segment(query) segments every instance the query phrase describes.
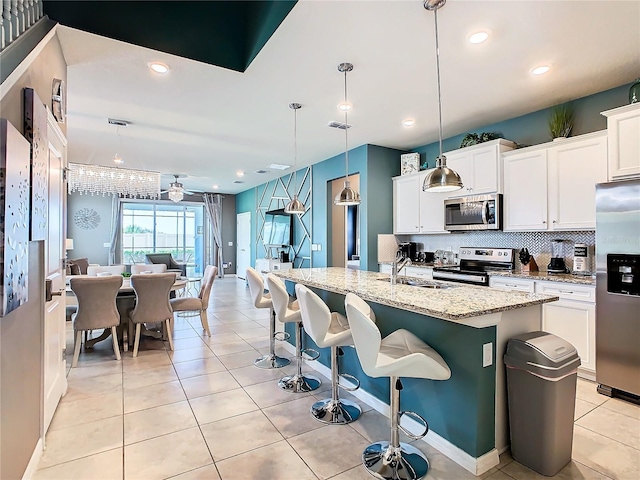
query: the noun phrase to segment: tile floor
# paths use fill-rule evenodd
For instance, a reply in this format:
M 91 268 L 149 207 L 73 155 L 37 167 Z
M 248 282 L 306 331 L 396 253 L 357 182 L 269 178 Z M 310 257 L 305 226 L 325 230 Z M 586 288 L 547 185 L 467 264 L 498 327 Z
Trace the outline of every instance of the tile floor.
M 362 418 L 349 426 L 326 426 L 310 418 L 309 408 L 312 401 L 328 396 L 328 380 L 313 394 L 294 395 L 282 392 L 276 386 L 277 378 L 294 370 L 292 366 L 277 370 L 259 370 L 252 365 L 253 360 L 267 349 L 268 313 L 253 308 L 243 281 L 228 277 L 214 283 L 209 314 L 212 337 L 202 337 L 198 318 L 177 318 L 175 326 L 175 352 L 158 340 L 145 340 L 136 359 L 127 351 L 120 363 L 114 360 L 110 342 L 101 342 L 93 351 L 81 354 L 78 368 L 69 370 L 67 394 L 60 403 L 46 438 L 46 447 L 35 479 L 177 479 L 301 480 L 306 479 L 367 480 L 371 478 L 361 466 L 360 453 L 369 442 L 388 438 L 388 420 L 365 404 Z M 573 459 L 555 478 L 562 479 L 604 479 L 637 480 L 640 476 L 640 407 L 597 394 L 593 383 L 579 380 L 576 408 Z M 424 442 L 416 443 L 428 456 L 432 464 L 427 479 L 471 479 L 475 477 Z M 486 473 L 483 478 L 494 480 L 523 480 L 545 478 L 514 461 L 505 452 L 499 466 Z

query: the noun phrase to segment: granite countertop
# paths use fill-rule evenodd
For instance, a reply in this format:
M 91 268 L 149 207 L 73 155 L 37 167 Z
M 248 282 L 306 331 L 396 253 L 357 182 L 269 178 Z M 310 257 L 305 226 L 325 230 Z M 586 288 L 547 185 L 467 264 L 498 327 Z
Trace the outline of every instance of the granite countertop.
M 432 281 L 449 288 L 436 289 L 405 285 L 390 285 L 389 275 L 375 272 L 334 267 L 327 268 L 305 268 L 271 272 L 279 277 L 309 286 L 341 294 L 352 292 L 367 300 L 382 304 L 447 320 L 465 323 L 464 319 L 512 310 L 558 300 L 557 296 L 519 292 L 511 292 L 483 287 L 443 281 Z
M 575 284 L 595 286 L 596 281 L 594 277 L 590 275 L 586 276 L 582 275 L 564 274 L 550 274 L 544 271 L 532 272 L 525 272 L 516 271 L 512 272 L 490 272 L 489 276 L 500 276 L 525 279 L 530 280 L 547 281 L 569 283 Z

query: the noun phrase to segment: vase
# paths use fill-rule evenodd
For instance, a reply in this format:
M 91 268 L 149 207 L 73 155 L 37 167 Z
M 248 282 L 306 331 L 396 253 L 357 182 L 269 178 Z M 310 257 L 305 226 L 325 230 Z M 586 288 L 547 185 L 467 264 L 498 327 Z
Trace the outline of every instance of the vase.
M 631 104 L 640 102 L 640 78 L 637 78 L 634 84 L 630 87 L 629 94 L 629 103 Z

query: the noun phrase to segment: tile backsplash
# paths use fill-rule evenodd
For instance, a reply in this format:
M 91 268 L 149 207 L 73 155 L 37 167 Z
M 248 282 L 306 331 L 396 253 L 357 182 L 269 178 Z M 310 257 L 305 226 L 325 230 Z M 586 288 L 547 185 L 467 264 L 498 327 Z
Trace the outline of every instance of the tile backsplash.
M 446 250 L 450 249 L 457 254 L 460 247 L 480 247 L 515 248 L 517 254 L 519 250 L 526 247 L 535 259 L 541 271 L 545 270 L 551 258 L 551 240 L 561 239 L 566 241 L 565 250 L 565 263 L 570 270 L 573 263 L 573 243 L 583 243 L 589 245 L 591 256 L 591 269 L 594 268 L 595 231 L 537 232 L 513 232 L 491 231 L 480 231 L 478 232 L 457 232 L 449 234 L 433 235 L 397 235 L 398 241 L 412 241 L 418 243 L 418 251 L 434 251 L 438 249 Z M 516 270 L 520 269 L 521 265 L 516 256 Z

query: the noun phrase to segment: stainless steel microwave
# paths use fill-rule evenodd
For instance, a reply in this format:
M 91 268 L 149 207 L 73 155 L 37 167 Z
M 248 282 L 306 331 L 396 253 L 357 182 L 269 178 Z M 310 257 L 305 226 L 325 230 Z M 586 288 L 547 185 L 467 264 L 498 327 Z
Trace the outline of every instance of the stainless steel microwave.
M 502 216 L 502 194 L 487 194 L 452 198 L 444 201 L 445 216 L 445 230 L 454 231 L 481 230 L 497 230 L 501 229 Z

